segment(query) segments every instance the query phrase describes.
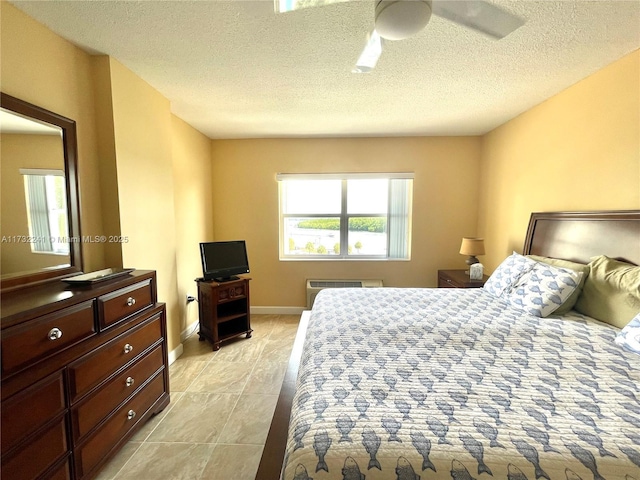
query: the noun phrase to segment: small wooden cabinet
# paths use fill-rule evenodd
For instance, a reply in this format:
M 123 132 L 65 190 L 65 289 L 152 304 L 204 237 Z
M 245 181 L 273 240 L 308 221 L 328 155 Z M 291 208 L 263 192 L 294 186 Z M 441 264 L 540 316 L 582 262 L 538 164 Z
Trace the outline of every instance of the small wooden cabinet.
M 72 287 L 58 281 L 2 294 L 1 353 L 1 477 L 9 479 L 64 479 L 83 480 L 95 477 L 101 468 L 151 416 L 162 410 L 170 402 L 165 304 L 157 303 L 156 274 L 152 271 L 134 271 L 130 275 L 98 283 L 92 286 Z
M 471 280 L 466 270 L 438 270 L 438 288 L 481 288 L 488 279 L 488 275 L 483 275 L 483 280 Z
M 199 322 L 199 340 L 202 341 L 206 339 L 212 342 L 214 351 L 219 350 L 221 342 L 245 334 L 247 339 L 251 337 L 252 330 L 250 324 L 250 311 L 249 278 L 237 278 L 239 279 L 223 282 L 198 280 Z

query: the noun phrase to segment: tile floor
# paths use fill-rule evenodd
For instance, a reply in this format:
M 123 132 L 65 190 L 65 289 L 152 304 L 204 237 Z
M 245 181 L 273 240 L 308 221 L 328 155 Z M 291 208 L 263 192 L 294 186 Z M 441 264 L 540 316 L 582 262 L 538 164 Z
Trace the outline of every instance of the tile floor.
M 200 480 L 254 480 L 300 319 L 299 315 L 252 315 L 251 322 L 254 331 L 251 339 L 240 338 L 224 343 L 219 351 L 213 353 L 209 341 L 199 342 L 197 333 L 192 334 L 184 343 L 184 353 L 170 367 L 171 404 L 148 422 L 103 469 L 97 480 Z

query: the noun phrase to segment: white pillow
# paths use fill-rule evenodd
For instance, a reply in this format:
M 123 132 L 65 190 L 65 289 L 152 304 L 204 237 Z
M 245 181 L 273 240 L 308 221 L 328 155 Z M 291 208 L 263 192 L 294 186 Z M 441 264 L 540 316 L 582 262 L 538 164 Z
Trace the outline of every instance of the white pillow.
M 533 268 L 523 274 L 506 294 L 510 303 L 515 307 L 523 310 L 537 317 L 546 317 L 556 310 L 571 296 L 578 286 L 583 276 L 583 272 L 577 272 L 571 269 L 556 267 L 546 264 L 536 262 Z
M 622 330 L 615 338 L 615 342 L 619 345 L 623 346 L 625 349 L 634 353 L 640 354 L 640 313 L 637 314 Z
M 503 297 L 521 277 L 525 273 L 531 270 L 535 266 L 536 262 L 513 251 L 513 254 L 506 258 L 491 275 L 483 287 L 487 291 L 497 297 Z

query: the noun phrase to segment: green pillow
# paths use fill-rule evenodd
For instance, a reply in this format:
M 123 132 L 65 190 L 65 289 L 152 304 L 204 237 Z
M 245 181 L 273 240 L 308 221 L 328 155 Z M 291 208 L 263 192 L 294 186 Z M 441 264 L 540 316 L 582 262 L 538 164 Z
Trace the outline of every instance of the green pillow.
M 533 255 L 526 256 L 535 261 L 562 268 L 573 270 L 577 272 L 582 272 L 583 274 L 577 287 L 574 291 L 565 301 L 561 306 L 552 313 L 552 315 L 564 315 L 573 309 L 583 289 L 585 281 L 589 274 L 590 270 L 589 265 L 582 264 L 565 260 L 558 259 Z
M 576 304 L 575 310 L 583 314 L 622 328 L 640 312 L 640 267 L 603 256 L 593 258 L 589 265 L 590 273 L 584 285 L 583 292 Z

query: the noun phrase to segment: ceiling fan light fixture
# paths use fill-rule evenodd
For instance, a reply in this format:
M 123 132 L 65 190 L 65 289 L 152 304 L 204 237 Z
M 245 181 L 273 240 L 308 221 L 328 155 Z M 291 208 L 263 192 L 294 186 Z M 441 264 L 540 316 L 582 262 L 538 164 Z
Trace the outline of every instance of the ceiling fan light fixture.
M 428 23 L 431 17 L 432 11 L 432 0 L 381 0 L 377 2 L 375 9 L 375 29 L 381 37 L 390 40 L 399 40 L 408 38 L 414 35 L 423 29 Z
M 352 71 L 352 73 L 370 73 L 375 67 L 379 58 L 380 58 L 382 51 L 382 41 L 378 33 L 374 30 L 368 37 L 367 42 Z

